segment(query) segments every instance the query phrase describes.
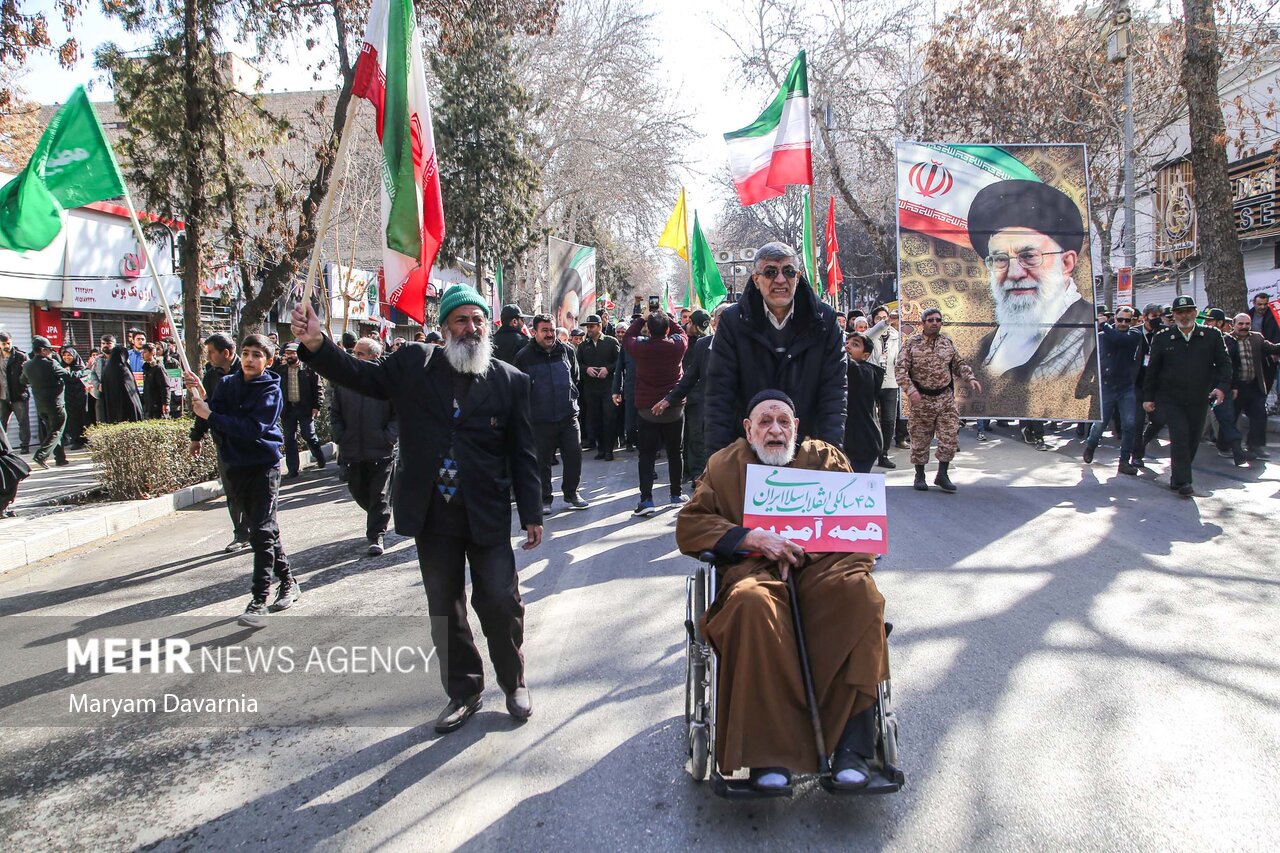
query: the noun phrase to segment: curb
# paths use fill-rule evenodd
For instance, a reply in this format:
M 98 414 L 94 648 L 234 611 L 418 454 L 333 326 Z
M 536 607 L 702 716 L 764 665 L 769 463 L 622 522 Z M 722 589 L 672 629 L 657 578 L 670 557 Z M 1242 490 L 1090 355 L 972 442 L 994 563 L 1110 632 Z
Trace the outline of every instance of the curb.
M 222 485 L 217 479 L 186 487 L 170 494 L 148 499 L 94 505 L 51 515 L 22 519 L 19 533 L 16 523 L 0 527 L 0 572 L 11 571 L 117 534 L 198 504 L 222 497 L 224 493 Z M 309 451 L 300 453 L 300 462 L 304 465 L 312 463 Z M 323 445 L 327 458 L 333 460 L 334 444 Z

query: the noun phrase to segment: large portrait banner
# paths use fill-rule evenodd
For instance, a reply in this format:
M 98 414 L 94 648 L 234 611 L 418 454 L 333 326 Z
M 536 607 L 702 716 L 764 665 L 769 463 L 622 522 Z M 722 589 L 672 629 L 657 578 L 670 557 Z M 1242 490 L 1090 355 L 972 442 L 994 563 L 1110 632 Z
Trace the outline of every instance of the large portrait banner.
M 902 142 L 897 147 L 899 286 L 902 325 L 917 326 L 922 311 L 935 306 L 943 312 L 944 329 L 983 386 L 979 395 L 956 383 L 957 406 L 964 417 L 1071 420 L 1097 419 L 1101 404 L 1096 351 L 1096 319 L 1089 237 L 1087 157 L 1084 145 L 1062 144 L 989 146 Z
M 596 292 L 596 249 L 551 237 L 548 244 L 549 270 L 549 280 L 551 291 L 551 313 L 556 319 L 556 324 L 570 330 L 579 325 L 586 316 L 595 312 Z

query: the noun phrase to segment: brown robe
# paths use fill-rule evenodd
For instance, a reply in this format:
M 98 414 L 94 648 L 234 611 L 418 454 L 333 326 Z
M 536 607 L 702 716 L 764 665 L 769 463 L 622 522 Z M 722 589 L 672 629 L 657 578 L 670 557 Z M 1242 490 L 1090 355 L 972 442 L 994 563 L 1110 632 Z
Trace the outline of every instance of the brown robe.
M 803 685 L 786 586 L 774 565 L 758 554 L 726 567 L 716 599 L 702 619 L 701 628 L 719 656 L 716 758 L 722 773 L 730 774 L 743 767 L 785 767 L 797 772 L 817 772 L 817 753 Z M 827 748 L 833 752 L 849 717 L 875 703 L 877 683 L 888 678 L 887 646 L 883 621 L 884 600 L 872 580 L 873 555 L 862 553 L 812 554 L 796 576 L 815 690 Z M 746 465 L 760 461 L 744 437 L 711 456 L 691 501 L 679 513 L 676 532 L 678 548 L 691 556 L 711 549 L 727 557 L 744 536 L 743 519 Z M 852 471 L 842 451 L 818 439 L 801 442 L 791 467 L 815 470 Z

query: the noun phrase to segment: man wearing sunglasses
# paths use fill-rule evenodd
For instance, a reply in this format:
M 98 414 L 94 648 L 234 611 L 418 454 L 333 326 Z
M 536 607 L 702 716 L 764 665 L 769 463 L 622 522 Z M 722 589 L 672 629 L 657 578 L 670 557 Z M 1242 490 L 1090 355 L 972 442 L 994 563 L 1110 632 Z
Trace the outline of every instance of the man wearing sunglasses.
M 772 389 L 783 391 L 794 401 L 801 439 L 816 438 L 840 447 L 844 438 L 847 375 L 842 333 L 833 308 L 820 302 L 802 273 L 797 251 L 781 242 L 769 242 L 756 252 L 753 274 L 737 302 L 724 310 L 710 351 L 706 377 L 705 452 L 709 456 L 742 436 L 747 404 L 761 390 Z
M 1086 464 L 1091 463 L 1101 439 L 1104 425 L 1109 424 L 1118 413 L 1121 425 L 1121 443 L 1118 472 L 1127 475 L 1136 475 L 1139 470 L 1129 462 L 1134 447 L 1137 403 L 1135 383 L 1140 363 L 1140 351 L 1143 341 L 1142 336 L 1132 329 L 1136 317 L 1135 312 L 1130 306 L 1122 306 L 1114 313 L 1114 325 L 1108 323 L 1106 313 L 1099 313 L 1097 319 L 1102 388 L 1102 419 L 1093 423 L 1082 455 Z
M 1035 181 L 1014 180 L 995 183 L 977 192 L 968 215 L 969 240 L 986 265 L 997 327 L 980 342 L 976 363 L 990 378 L 1002 378 L 1019 384 L 1058 379 L 1087 372 L 1094 362 L 1095 318 L 1090 300 L 1083 299 L 1072 277 L 1086 234 L 1080 209 L 1070 197 L 1052 186 Z M 1080 397 L 1092 384 L 1083 382 L 1076 389 Z
M 943 321 L 941 311 L 934 306 L 923 310 L 921 317 L 921 332 L 910 337 L 902 346 L 896 362 L 897 383 L 910 403 L 909 424 L 911 443 L 911 461 L 915 468 L 914 489 L 928 491 L 924 468 L 928 462 L 931 443 L 936 433 L 938 446 L 936 455 L 939 465 L 934 483 L 945 492 L 952 493 L 957 489 L 949 478 L 949 465 L 958 448 L 959 416 L 953 391 L 955 378 L 965 382 L 975 394 L 982 394 L 982 388 L 969 366 L 961 358 L 952 340 L 941 332 Z

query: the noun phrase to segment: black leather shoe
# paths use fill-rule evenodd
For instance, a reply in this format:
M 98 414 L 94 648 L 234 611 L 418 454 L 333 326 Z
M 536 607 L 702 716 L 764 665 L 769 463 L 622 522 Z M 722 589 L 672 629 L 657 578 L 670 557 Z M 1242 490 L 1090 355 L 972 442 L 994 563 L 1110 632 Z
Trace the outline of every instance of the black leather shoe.
M 896 464 L 886 455 L 882 455 L 877 461 L 877 466 L 887 469 L 892 469 L 896 468 Z
M 437 732 L 442 733 L 452 732 L 463 726 L 470 717 L 483 706 L 482 694 L 477 694 L 466 699 L 460 700 L 451 700 L 435 721 L 435 728 Z
M 509 714 L 514 718 L 520 721 L 528 720 L 533 711 L 530 692 L 527 687 L 522 686 L 507 694 L 506 705 Z
M 1095 455 L 1096 448 L 1090 445 L 1086 445 L 1083 452 L 1083 461 L 1087 464 L 1092 463 Z

